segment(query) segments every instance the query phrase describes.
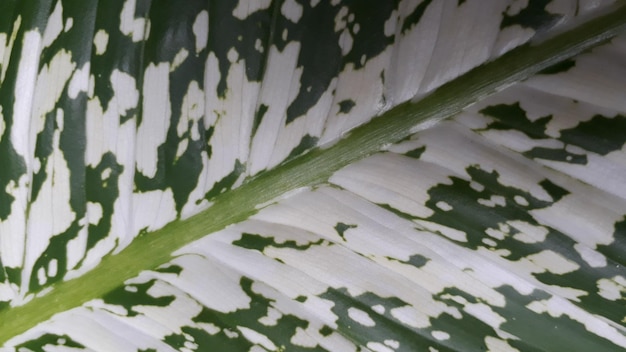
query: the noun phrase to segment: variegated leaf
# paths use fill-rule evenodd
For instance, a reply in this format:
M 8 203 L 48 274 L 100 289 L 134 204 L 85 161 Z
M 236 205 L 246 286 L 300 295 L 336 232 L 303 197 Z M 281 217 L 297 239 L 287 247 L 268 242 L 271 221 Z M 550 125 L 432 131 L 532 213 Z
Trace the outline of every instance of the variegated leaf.
M 0 4 L 0 162 L 0 341 L 17 350 L 93 350 L 97 351 L 200 350 L 458 351 L 475 350 L 620 350 L 626 347 L 624 245 L 626 210 L 624 168 L 624 41 L 622 37 L 575 58 L 569 57 L 621 31 L 625 9 L 609 2 L 535 1 L 283 1 L 186 1 L 184 5 L 163 1 L 11 1 Z M 538 76 L 485 97 L 545 67 Z M 461 112 L 454 119 L 432 126 L 433 121 Z M 599 21 L 581 22 L 596 15 Z

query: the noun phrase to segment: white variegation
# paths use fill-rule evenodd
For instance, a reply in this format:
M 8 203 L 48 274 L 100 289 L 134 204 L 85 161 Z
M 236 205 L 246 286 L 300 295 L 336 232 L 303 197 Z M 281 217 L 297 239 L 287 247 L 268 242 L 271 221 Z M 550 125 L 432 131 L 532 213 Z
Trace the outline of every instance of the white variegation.
M 7 342 L 9 348 L 35 341 L 49 333 L 60 337 L 45 348 L 69 350 L 67 338 L 89 350 L 135 351 L 141 349 L 193 351 L 207 348 L 202 339 L 220 336 L 229 341 L 245 341 L 249 350 L 290 350 L 288 345 L 334 351 L 395 351 L 415 349 L 419 340 L 430 350 L 458 348 L 466 327 L 477 341 L 469 349 L 520 351 L 520 342 L 539 349 L 550 345 L 550 341 L 533 341 L 515 323 L 517 316 L 535 319 L 539 329 L 567 320 L 564 334 L 579 335 L 626 349 L 624 320 L 599 314 L 624 302 L 626 281 L 623 267 L 611 251 L 619 236 L 617 224 L 626 220 L 626 150 L 623 146 L 603 155 L 563 142 L 563 132 L 600 115 L 617 120 L 626 113 L 622 92 L 626 41 L 622 37 L 579 57 L 566 73 L 539 75 L 473 105 L 448 122 L 422 125 L 415 135 L 337 171 L 323 184 L 299 188 L 258 206 L 253 217 L 174 250 L 172 262 L 141 272 L 114 293 L 142 294 L 141 285 L 149 285 L 146 302 L 127 308 L 108 295 L 57 315 Z M 12 21 L 12 33 L 0 33 L 1 83 L 9 72 L 15 75 L 10 128 L 0 106 L 0 143 L 8 142 L 25 164 L 26 172 L 4 189 L 14 198 L 7 219 L 0 219 L 0 257 L 3 266 L 20 270 L 21 284 L 0 281 L 0 300 L 17 306 L 33 298 L 28 284 L 34 277 L 46 293 L 54 289 L 47 280 L 67 271 L 62 281 L 82 276 L 110 253 L 119 253 L 140 235 L 146 236 L 176 220 L 195 215 L 215 204 L 207 192 L 227 193 L 285 162 L 307 136 L 313 146 L 328 148 L 358 126 L 408 100 L 418 100 L 466 72 L 540 36 L 530 25 L 517 24 L 500 29 L 502 20 L 534 6 L 527 1 L 406 1 L 399 2 L 381 29 L 390 42 L 374 56 L 349 63 L 368 25 L 351 6 L 342 3 L 300 2 L 241 1 L 231 6 L 233 19 L 243 21 L 267 11 L 291 26 L 301 26 L 318 6 L 335 6 L 334 29 L 342 63 L 311 106 L 289 123 L 286 112 L 304 90 L 307 68 L 297 29 L 285 28 L 267 41 L 256 39 L 253 47 L 242 50 L 235 45 L 222 53 L 209 45 L 219 35 L 208 28 L 222 20 L 206 4 L 189 18 L 187 43 L 158 52 L 131 72 L 127 61 L 101 75 L 101 68 L 67 48 L 52 49 L 59 38 L 77 29 L 79 18 L 65 18 L 70 5 L 60 0 L 51 9 L 45 29 L 22 29 L 20 16 Z M 116 184 L 111 210 L 87 187 L 84 215 L 73 209 L 71 168 L 76 165 L 61 144 L 62 133 L 71 127 L 70 109 L 81 102 L 85 105 L 84 167 L 97 169 L 109 154 L 120 167 L 118 175 L 108 167 L 100 173 L 103 185 Z M 140 15 L 137 0 L 126 0 L 121 7 L 120 27 L 85 34 L 93 44 L 92 61 L 117 49 L 120 34 L 128 41 L 147 48 L 164 38 L 151 38 L 151 18 Z M 520 128 L 498 128 L 484 108 L 501 104 L 519 104 L 531 124 L 550 114 L 543 138 L 535 138 Z M 556 0 L 544 6 L 548 14 L 560 16 L 555 30 L 574 24 L 579 18 L 610 5 L 611 1 L 576 2 Z M 190 191 L 181 199 L 167 177 L 186 175 L 176 164 L 196 151 L 197 179 L 190 176 Z M 66 262 L 54 258 L 34 270 L 50 244 L 76 222 L 80 230 L 67 243 Z M 527 152 L 536 147 L 586 155 L 586 165 L 529 157 Z M 35 152 L 49 114 L 54 114 L 50 154 L 41 159 Z M 110 221 L 108 233 L 88 250 L 89 229 L 104 221 Z M 259 80 L 250 79 L 251 62 L 246 49 L 265 55 Z M 183 77 L 189 64 L 204 68 L 195 78 Z M 419 22 L 406 25 L 418 7 L 427 4 Z M 34 179 L 44 170 L 46 175 L 33 198 Z M 539 34 L 554 33 L 548 22 Z M 565 194 L 552 193 L 546 181 Z M 298 319 L 296 325 L 285 327 L 290 318 Z M 17 40 L 22 51 L 12 53 Z M 255 115 L 265 108 L 262 121 Z

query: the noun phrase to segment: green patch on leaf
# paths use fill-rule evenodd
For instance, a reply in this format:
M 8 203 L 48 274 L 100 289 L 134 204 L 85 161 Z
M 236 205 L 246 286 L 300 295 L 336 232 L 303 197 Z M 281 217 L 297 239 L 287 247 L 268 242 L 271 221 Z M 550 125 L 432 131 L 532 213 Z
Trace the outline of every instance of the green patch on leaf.
M 575 59 L 568 59 L 556 64 L 549 67 L 539 72 L 539 74 L 548 75 L 561 73 L 569 71 L 571 68 L 575 67 L 576 63 Z
M 135 306 L 150 306 L 165 307 L 171 304 L 175 298 L 174 296 L 167 296 L 155 297 L 150 294 L 149 291 L 157 281 L 153 279 L 147 282 L 138 284 L 133 284 L 120 287 L 109 293 L 104 296 L 103 297 L 104 302 L 108 304 L 123 306 L 126 310 L 126 315 L 130 317 L 136 316 L 141 313 L 134 309 Z
M 494 118 L 498 121 L 489 124 L 486 129 L 507 130 L 513 130 L 522 132 L 533 139 L 548 138 L 548 137 L 545 133 L 547 124 L 549 123 L 553 116 L 548 116 L 542 117 L 534 121 L 530 121 L 527 116 L 525 110 L 521 108 L 519 103 L 509 105 L 503 104 L 486 107 L 480 111 L 480 113 Z
M 60 335 L 47 333 L 16 346 L 16 350 L 21 351 L 29 351 L 38 352 L 49 351 L 53 350 L 54 346 L 59 347 L 61 346 L 69 348 L 85 348 L 85 346 L 75 341 L 66 335 Z
M 340 222 L 338 223 L 337 223 L 335 227 L 334 227 L 339 236 L 344 240 L 345 240 L 344 234 L 348 229 L 355 228 L 358 226 L 356 225 L 350 225 Z
M 529 0 L 527 6 L 514 15 L 504 14 L 500 27 L 503 29 L 511 26 L 518 25 L 524 28 L 530 28 L 536 31 L 548 29 L 554 25 L 560 20 L 562 16 L 551 13 L 545 8 L 552 2 L 549 0 Z
M 410 157 L 415 159 L 419 159 L 423 153 L 426 149 L 426 146 L 421 146 L 423 147 L 416 148 L 406 152 L 407 153 L 404 153 L 405 156 Z
M 339 113 L 344 114 L 346 114 L 350 112 L 351 110 L 356 104 L 353 99 L 345 99 L 347 100 L 343 100 L 338 103 L 339 107 Z
M 286 159 L 287 160 L 294 158 L 304 153 L 317 145 L 317 142 L 319 139 L 308 134 L 306 134 L 306 135 L 302 137 L 299 144 L 294 148 L 292 150 Z

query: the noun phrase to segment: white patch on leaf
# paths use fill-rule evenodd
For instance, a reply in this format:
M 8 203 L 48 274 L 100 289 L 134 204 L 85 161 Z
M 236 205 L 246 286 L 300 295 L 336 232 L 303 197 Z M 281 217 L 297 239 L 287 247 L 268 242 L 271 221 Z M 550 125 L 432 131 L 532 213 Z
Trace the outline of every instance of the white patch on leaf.
M 313 348 L 318 344 L 316 340 L 309 335 L 305 330 L 300 327 L 297 327 L 295 333 L 290 340 L 291 343 L 298 346 Z
M 45 49 L 50 46 L 63 30 L 63 13 L 62 2 L 58 1 L 56 4 L 54 9 L 50 15 L 49 15 L 47 24 L 43 36 L 43 40 L 42 44 Z
M 169 65 L 166 63 L 161 63 L 155 66 L 152 62 L 146 69 L 144 77 L 143 88 L 143 118 L 137 132 L 137 143 L 136 147 L 137 157 L 137 169 L 144 175 L 148 177 L 154 177 L 157 171 L 158 156 L 157 151 L 158 147 L 166 141 L 167 132 L 170 123 L 171 107 L 169 92 Z
M 147 26 L 146 19 L 142 18 L 135 18 L 136 0 L 126 0 L 123 6 L 122 10 L 120 14 L 120 31 L 125 35 L 131 37 L 133 42 L 138 42 L 144 38 L 146 27 Z
M 124 72 L 123 72 L 116 69 L 112 72 L 110 80 L 116 101 L 117 111 L 118 115 L 125 115 L 127 111 L 136 107 L 139 100 L 139 92 L 136 85 L 136 81 L 134 77 Z M 148 116 L 144 116 L 145 119 Z
M 447 332 L 436 330 L 431 332 L 432 336 L 437 340 L 442 341 L 447 340 L 451 337 L 450 336 Z
M 133 233 L 137 233 L 144 228 L 148 231 L 154 231 L 161 228 L 170 222 L 176 219 L 177 214 L 172 190 L 169 188 L 164 191 L 160 190 L 156 190 L 140 193 L 133 193 L 133 197 L 132 201 L 133 207 L 133 214 L 135 214 L 133 226 Z
M 240 309 L 247 309 L 250 305 L 251 299 L 242 289 L 239 283 L 241 277 L 239 273 L 227 267 L 220 267 L 220 262 L 213 259 L 208 256 L 204 257 L 202 251 L 198 251 L 198 245 L 191 245 L 180 252 L 185 252 L 192 250 L 201 255 L 182 255 L 173 260 L 172 263 L 183 268 L 182 272 L 176 276 L 165 274 L 155 274 L 159 278 L 180 289 L 206 307 L 222 313 L 228 313 L 236 311 Z
M 187 58 L 189 54 L 189 53 L 185 48 L 181 48 L 177 54 L 175 56 L 172 61 L 170 68 L 170 72 L 174 72 Z
M 109 37 L 108 33 L 103 29 L 101 29 L 95 34 L 93 42 L 96 50 L 95 49 L 95 54 L 97 55 L 101 55 L 105 53 L 107 48 Z
M 273 351 L 278 350 L 275 344 L 266 336 L 258 332 L 243 326 L 237 326 L 237 328 L 243 335 L 246 339 L 254 344 L 258 344 L 262 346 L 268 350 Z
M 379 304 L 372 306 L 372 310 L 378 313 L 379 314 L 383 315 L 385 312 L 385 307 Z
M 76 216 L 70 205 L 70 171 L 66 160 L 59 146 L 60 138 L 60 131 L 55 129 L 53 137 L 53 150 L 46 165 L 46 171 L 47 177 L 43 183 L 36 199 L 31 200 L 30 213 L 38 216 L 29 218 L 27 227 L 28 235 L 26 241 L 27 248 L 24 263 L 23 280 L 27 281 L 33 266 L 37 260 L 45 251 L 52 237 L 63 232 L 70 227 Z
M 422 226 L 425 230 L 433 232 L 438 233 L 446 237 L 455 241 L 463 242 L 467 242 L 467 233 L 453 228 L 449 227 L 433 222 L 422 220 L 415 220 L 416 223 Z
M 278 136 L 285 125 L 287 107 L 295 98 L 300 86 L 299 80 L 303 69 L 296 69 L 301 44 L 297 42 L 289 42 L 281 52 L 274 45 L 269 49 L 267 66 L 259 99 L 259 103 L 267 106 L 266 118 L 261 121 L 252 140 L 250 152 L 250 158 L 248 166 L 249 174 L 253 175 L 277 162 L 271 163 L 276 148 L 275 144 L 279 140 Z M 282 153 L 285 157 L 292 148 L 286 148 Z M 300 141 L 292 132 L 291 137 L 296 137 L 297 141 L 294 146 Z M 282 87 L 292 87 L 288 90 Z
M 368 313 L 356 308 L 352 307 L 351 306 L 348 310 L 348 316 L 354 321 L 364 326 L 371 327 L 375 326 L 376 325 L 374 320 L 370 317 Z
M 605 256 L 601 253 L 595 250 L 590 248 L 584 244 L 576 243 L 573 248 L 580 254 L 582 259 L 590 266 L 594 268 L 602 268 L 607 266 L 607 260 Z
M 391 315 L 402 323 L 415 328 L 420 329 L 426 328 L 430 326 L 430 317 L 418 311 L 414 308 L 410 306 L 402 306 L 390 310 Z
M 370 350 L 374 352 L 394 352 L 394 350 L 378 342 L 368 342 L 366 345 L 366 347 Z
M 485 344 L 487 347 L 488 351 L 509 352 L 519 352 L 519 350 L 512 347 L 505 341 L 494 337 L 492 336 L 486 336 L 484 342 L 485 340 Z
M 196 17 L 193 24 L 192 28 L 195 36 L 195 46 L 197 54 L 206 48 L 208 41 L 209 19 L 208 14 L 206 10 L 202 10 Z
M 626 279 L 622 276 L 616 276 L 611 279 L 604 278 L 597 281 L 597 286 L 599 290 L 598 294 L 608 300 L 613 301 L 623 299 L 626 294 Z
M 546 270 L 552 273 L 559 275 L 565 274 L 579 269 L 578 264 L 567 259 L 553 251 L 549 250 L 543 250 L 541 252 L 527 256 L 524 260 L 528 260 L 537 266 L 543 269 L 536 272 L 542 272 Z
M 183 98 L 183 101 L 181 109 L 181 116 L 177 128 L 178 137 L 182 137 L 185 132 L 189 131 L 191 139 L 195 141 L 199 140 L 201 136 L 198 123 L 204 115 L 205 111 L 205 106 L 204 102 L 205 96 L 203 90 L 200 89 L 196 80 L 190 82 L 186 94 Z
M 524 243 L 536 243 L 545 241 L 546 237 L 549 231 L 546 227 L 533 225 L 523 221 L 517 220 L 507 222 L 509 225 L 519 231 L 513 237 L 517 240 Z
M 82 68 L 75 70 L 70 80 L 68 88 L 68 96 L 72 99 L 76 99 L 80 92 L 88 92 L 89 86 L 90 66 L 90 62 L 86 62 Z
M 8 183 L 4 191 L 16 198 L 13 200 L 8 218 L 4 220 L 0 220 L 0 233 L 2 233 L 2 239 L 0 242 L 0 252 L 4 266 L 13 267 L 20 267 L 23 263 L 23 258 L 26 239 L 26 215 L 24 211 L 27 207 L 30 191 L 28 175 L 22 175 L 17 182 L 11 181 Z
M 53 111 L 65 88 L 66 84 L 72 75 L 76 66 L 72 59 L 71 53 L 63 49 L 56 53 L 49 63 L 42 68 L 37 78 L 37 83 L 34 95 L 33 105 L 34 109 L 33 113 L 34 117 L 31 128 L 32 144 L 36 139 L 35 135 L 44 130 L 45 118 L 46 113 Z M 34 145 L 30 148 L 34 148 Z
M 557 318 L 564 315 L 569 318 L 583 325 L 587 331 L 604 338 L 618 346 L 626 348 L 626 338 L 621 331 L 617 329 L 604 318 L 590 314 L 586 311 L 567 300 L 561 297 L 554 296 L 548 299 L 539 301 L 534 301 L 527 305 L 527 308 L 539 314 L 546 313 L 553 317 Z
M 15 88 L 15 95 L 13 107 L 13 122 L 11 130 L 11 139 L 12 145 L 17 154 L 21 156 L 26 160 L 30 160 L 30 150 L 34 148 L 35 138 L 32 138 L 32 142 L 29 141 L 29 132 L 31 117 L 32 106 L 34 101 L 40 106 L 42 98 L 34 100 L 36 84 L 39 80 L 37 78 L 37 69 L 39 65 L 41 38 L 40 34 L 36 31 L 28 31 L 24 35 Z M 51 107 L 46 111 L 52 111 Z M 47 70 L 43 68 L 42 73 Z M 34 133 L 38 133 L 37 129 Z
M 66 19 L 63 30 L 64 32 L 68 32 L 73 26 L 73 19 L 74 18 L 70 17 Z
M 281 7 L 281 12 L 283 16 L 292 22 L 297 24 L 302 16 L 303 12 L 303 6 L 298 3 L 294 0 L 288 0 L 283 2 L 283 4 Z
M 99 203 L 92 202 L 88 202 L 87 205 L 88 223 L 93 225 L 98 224 L 98 223 L 101 219 L 103 214 L 103 210 L 101 204 Z
M 478 303 L 474 304 L 467 304 L 464 306 L 464 310 L 481 321 L 494 328 L 499 328 L 501 324 L 505 323 L 506 319 L 495 312 L 493 310 L 489 305 L 482 303 Z
M 243 0 L 239 0 L 236 8 L 233 10 L 232 15 L 237 18 L 241 20 L 245 20 L 248 16 L 258 11 L 268 9 L 271 3 L 271 0 L 263 0 L 253 1 Z

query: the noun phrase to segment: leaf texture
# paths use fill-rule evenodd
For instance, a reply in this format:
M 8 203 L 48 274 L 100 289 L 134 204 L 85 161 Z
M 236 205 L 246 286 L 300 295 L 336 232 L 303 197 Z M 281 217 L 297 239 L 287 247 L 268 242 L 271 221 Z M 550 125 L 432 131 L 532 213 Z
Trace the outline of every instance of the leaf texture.
M 623 68 L 624 38 L 620 38 L 475 104 L 452 120 L 425 130 L 334 173 L 327 182 L 283 196 L 248 219 L 177 250 L 169 263 L 145 271 L 104 296 L 62 313 L 11 339 L 6 345 L 37 351 L 58 347 L 101 351 L 148 350 L 370 350 L 374 351 L 457 350 L 619 350 L 626 347 L 624 300 L 623 236 L 626 220 L 623 180 L 624 142 Z M 2 46 L 0 168 L 0 305 L 8 311 L 92 269 L 151 232 L 209 208 L 219 197 L 320 146 L 326 147 L 357 126 L 407 100 L 425 97 L 443 84 L 533 38 L 536 33 L 552 33 L 598 7 L 565 1 L 494 2 L 462 1 L 352 2 L 186 2 L 185 6 L 159 1 L 6 2 L 0 18 Z

